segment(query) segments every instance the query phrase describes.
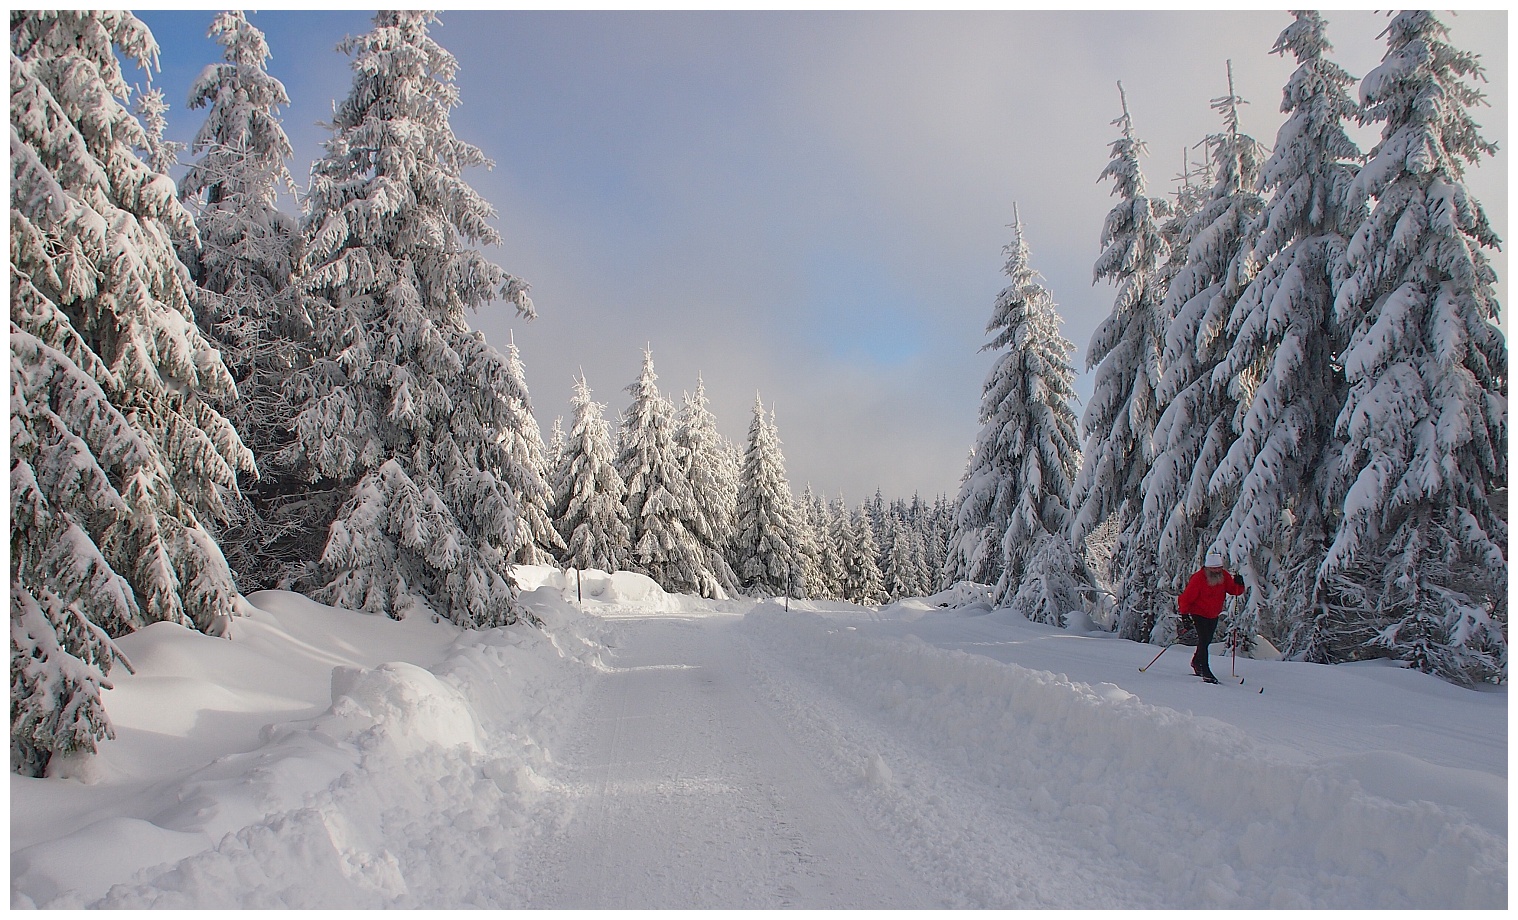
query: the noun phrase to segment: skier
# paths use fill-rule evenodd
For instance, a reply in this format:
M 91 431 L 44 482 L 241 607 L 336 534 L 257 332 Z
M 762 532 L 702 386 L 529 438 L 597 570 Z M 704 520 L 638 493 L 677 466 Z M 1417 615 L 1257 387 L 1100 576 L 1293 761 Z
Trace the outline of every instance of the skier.
M 1178 599 L 1177 605 L 1182 616 L 1189 616 L 1196 629 L 1198 639 L 1192 662 L 1193 672 L 1208 683 L 1219 683 L 1209 668 L 1208 651 L 1227 595 L 1242 595 L 1244 587 L 1233 574 L 1225 569 L 1222 554 L 1217 550 L 1208 550 L 1204 560 L 1204 567 L 1193 575 Z

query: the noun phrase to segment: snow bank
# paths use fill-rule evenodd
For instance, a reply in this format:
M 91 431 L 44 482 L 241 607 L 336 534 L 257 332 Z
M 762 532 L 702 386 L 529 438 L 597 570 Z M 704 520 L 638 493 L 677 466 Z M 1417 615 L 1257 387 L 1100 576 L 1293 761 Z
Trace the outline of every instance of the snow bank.
M 1065 825 L 1075 845 L 1101 862 L 1123 858 L 1166 885 L 1172 907 L 1371 908 L 1498 908 L 1506 905 L 1506 841 L 1456 809 L 1425 802 L 1398 803 L 1376 796 L 1356 779 L 1354 764 L 1311 764 L 1279 762 L 1229 724 L 1146 704 L 1111 683 L 1092 686 L 1056 675 L 907 639 L 879 639 L 813 615 L 760 606 L 744 618 L 743 629 L 806 678 L 823 684 L 972 775 L 997 795 L 1017 798 L 1027 812 Z
M 933 607 L 977 607 L 987 610 L 991 609 L 991 586 L 964 581 L 960 581 L 948 589 L 921 599 Z
M 84 785 L 76 780 L 13 778 L 12 801 L 39 819 L 23 833 L 37 840 L 19 846 L 13 817 L 12 907 L 250 908 L 461 907 L 474 905 L 487 880 L 510 878 L 525 814 L 542 786 L 539 777 L 559 714 L 569 713 L 599 659 L 598 625 L 565 603 L 551 587 L 523 592 L 523 600 L 546 625 L 466 632 L 445 624 L 384 619 L 322 607 L 296 595 L 266 592 L 253 598 L 259 609 L 226 642 L 164 624 L 127 637 L 138 674 L 117 680 L 120 700 L 107 700 L 122 736 L 102 746 Z M 196 737 L 195 725 L 227 721 L 195 701 L 210 698 L 213 706 L 238 702 L 266 723 L 254 731 L 244 725 Z M 41 818 L 57 818 L 66 796 L 78 796 L 91 805 L 50 835 Z M 324 707 L 301 703 L 325 680 Z M 284 711 L 297 716 L 269 724 L 267 716 Z
M 653 579 L 641 574 L 622 571 L 611 573 L 595 569 L 566 570 L 548 566 L 516 566 L 513 571 L 513 578 L 522 590 L 552 588 L 563 600 L 577 602 L 582 595 L 587 604 L 603 614 L 608 606 L 635 609 L 641 613 L 679 612 L 686 609 L 691 598 L 667 594 Z

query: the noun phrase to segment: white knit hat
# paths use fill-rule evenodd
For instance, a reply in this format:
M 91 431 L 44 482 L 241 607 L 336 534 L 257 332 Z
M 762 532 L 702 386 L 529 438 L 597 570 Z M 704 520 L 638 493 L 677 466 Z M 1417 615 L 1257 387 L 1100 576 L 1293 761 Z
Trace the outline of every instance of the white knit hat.
M 1217 550 L 1210 550 L 1206 553 L 1204 565 L 1207 567 L 1220 567 L 1224 565 L 1224 561 L 1222 553 Z

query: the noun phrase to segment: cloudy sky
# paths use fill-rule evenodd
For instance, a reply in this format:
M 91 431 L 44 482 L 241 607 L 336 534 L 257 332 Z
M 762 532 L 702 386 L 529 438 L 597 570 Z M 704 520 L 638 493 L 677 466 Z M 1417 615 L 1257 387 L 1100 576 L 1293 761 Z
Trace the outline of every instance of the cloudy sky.
M 1084 353 L 1091 333 L 1111 309 L 1113 290 L 1091 279 L 1111 187 L 1096 180 L 1107 162 L 1122 80 L 1137 132 L 1149 147 L 1145 169 L 1153 193 L 1169 193 L 1195 143 L 1221 126 L 1208 101 L 1227 92 L 1226 62 L 1232 60 L 1244 130 L 1269 146 L 1280 125 L 1281 90 L 1294 62 L 1269 54 L 1287 12 L 720 13 L 444 12 L 432 35 L 459 59 L 462 105 L 451 120 L 458 136 L 482 148 L 497 165 L 465 176 L 497 208 L 504 243 L 490 256 L 530 283 L 540 318 L 523 323 L 504 305 L 478 314 L 473 322 L 498 347 L 515 337 L 543 431 L 567 410 L 573 379 L 581 370 L 612 416 L 626 408 L 645 346 L 651 347 L 661 387 L 676 401 L 702 377 L 723 433 L 742 443 L 757 394 L 776 411 L 792 485 L 859 501 L 880 488 L 887 498 L 954 494 L 975 434 L 981 388 L 994 356 L 980 353 L 1016 205 L 1039 269 L 1060 304 L 1083 398 L 1090 393 Z M 362 11 L 308 13 L 270 10 L 249 15 L 270 39 L 272 71 L 293 98 L 283 117 L 297 154 L 290 171 L 302 183 L 326 133 L 318 124 L 350 87 L 349 59 L 333 50 L 345 35 L 367 32 L 372 14 Z M 1502 152 L 1467 177 L 1503 239 L 1507 239 L 1507 13 L 1498 11 L 1443 16 L 1456 46 L 1481 54 L 1489 81 L 1478 120 Z M 172 104 L 170 136 L 189 141 L 204 116 L 182 109 L 191 79 L 221 51 L 205 37 L 209 11 L 141 11 L 162 49 L 160 85 Z M 1379 64 L 1384 13 L 1326 12 L 1335 60 L 1358 78 Z M 1495 257 L 1505 304 L 1506 256 Z M 1368 129 L 1356 138 L 1368 149 L 1377 137 Z

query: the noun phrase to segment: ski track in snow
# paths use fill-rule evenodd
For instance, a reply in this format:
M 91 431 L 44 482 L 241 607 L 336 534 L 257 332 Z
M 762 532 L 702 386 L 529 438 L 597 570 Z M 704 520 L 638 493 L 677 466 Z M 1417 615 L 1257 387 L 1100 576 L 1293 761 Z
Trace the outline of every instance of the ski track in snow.
M 521 876 L 534 884 L 523 895 L 523 906 L 538 908 L 907 908 L 937 906 L 923 894 L 927 887 L 855 809 L 792 736 L 791 728 L 754 695 L 753 679 L 732 636 L 731 618 L 622 620 L 621 641 L 611 670 L 599 679 L 559 755 L 550 809 L 563 809 L 555 831 L 533 845 L 534 856 Z
M 12 906 L 154 908 L 1309 908 L 1500 907 L 1506 903 L 1506 825 L 1458 805 L 1496 801 L 1489 787 L 1506 769 L 1473 771 L 1369 746 L 1319 752 L 1320 739 L 1290 748 L 1290 731 L 1260 739 L 1224 721 L 1145 702 L 1111 683 L 1090 684 L 977 654 L 1041 642 L 1035 657 L 1106 673 L 1123 646 L 946 612 L 892 620 L 855 608 L 821 614 L 750 601 L 710 602 L 666 596 L 637 575 L 586 579 L 588 616 L 574 608 L 575 583 L 551 568 L 523 596 L 547 627 L 466 632 L 424 623 L 389 624 L 275 593 L 234 644 L 171 628 L 140 637 L 144 673 L 121 681 L 122 742 L 105 748 L 90 782 L 12 778 Z M 251 735 L 251 711 L 217 733 L 186 703 L 216 680 L 269 694 L 272 724 Z M 1215 706 L 1248 689 L 1204 688 L 1168 671 L 1144 676 L 1144 686 Z M 1341 687 L 1385 674 L 1326 669 L 1302 674 Z M 1435 803 L 1423 800 L 1431 777 L 1474 784 Z M 1297 705 L 1284 685 L 1272 704 L 1302 720 L 1323 703 Z M 1356 690 L 1370 720 L 1397 718 Z M 1452 744 L 1485 722 L 1458 717 Z M 1413 724 L 1412 746 L 1446 728 Z M 1419 683 L 1436 715 L 1442 689 Z M 1227 703 L 1219 714 L 1267 711 Z M 98 802 L 93 821 L 77 799 Z

